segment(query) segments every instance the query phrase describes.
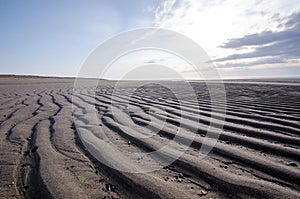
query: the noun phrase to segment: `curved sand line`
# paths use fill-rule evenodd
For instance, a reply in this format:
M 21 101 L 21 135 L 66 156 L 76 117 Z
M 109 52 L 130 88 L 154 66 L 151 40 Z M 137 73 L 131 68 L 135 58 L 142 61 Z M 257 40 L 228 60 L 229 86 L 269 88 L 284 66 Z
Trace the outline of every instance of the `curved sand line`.
M 72 104 L 72 91 L 74 80 L 70 79 L 27 78 L 14 80 L 8 78 L 0 86 L 1 91 L 0 100 L 0 198 L 152 198 L 300 198 L 300 192 L 300 160 L 299 86 L 279 85 L 238 84 L 230 83 L 226 84 L 227 94 L 227 111 L 224 128 L 216 144 L 208 156 L 202 157 L 199 150 L 203 145 L 207 129 L 210 124 L 217 126 L 222 120 L 222 111 L 211 112 L 211 105 L 205 84 L 201 82 L 192 82 L 199 99 L 191 99 L 187 93 L 178 86 L 174 91 L 187 98 L 180 104 L 173 94 L 155 85 L 134 90 L 134 95 L 128 95 L 134 88 L 134 82 L 124 82 L 120 90 L 113 90 L 114 82 L 102 81 L 93 97 L 93 91 L 86 88 L 81 90 L 74 95 L 75 103 Z M 131 169 L 135 166 L 153 166 L 177 156 L 181 156 L 170 165 L 149 173 L 127 173 L 106 166 L 109 161 L 113 165 L 119 164 Z M 74 125 L 72 115 L 72 105 L 74 116 L 83 128 L 80 132 Z M 216 136 L 220 129 L 214 127 L 210 136 Z M 226 102 L 218 100 L 215 108 L 224 106 Z M 124 154 L 142 154 L 135 159 Z M 96 119 L 87 114 L 96 110 Z M 183 134 L 178 134 L 179 125 L 182 129 Z M 157 150 L 152 156 L 144 155 Z M 112 104 L 112 94 L 114 94 L 114 100 Z M 144 134 L 147 138 L 139 136 Z M 171 139 L 173 144 L 169 146 Z

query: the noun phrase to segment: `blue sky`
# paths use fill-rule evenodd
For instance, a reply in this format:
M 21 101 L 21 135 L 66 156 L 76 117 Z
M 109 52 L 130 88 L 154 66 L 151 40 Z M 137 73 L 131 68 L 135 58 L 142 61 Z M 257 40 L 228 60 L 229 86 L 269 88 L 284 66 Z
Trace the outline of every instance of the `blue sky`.
M 151 0 L 141 1 L 138 0 L 123 4 L 118 1 L 106 0 L 108 1 L 81 1 L 77 0 L 61 1 L 40 1 L 36 0 L 22 1 L 0 0 L 0 25 L 1 29 L 0 34 L 0 73 L 34 74 L 51 75 L 76 75 L 81 64 L 91 51 L 100 43 L 118 33 L 133 28 L 153 26 L 152 16 L 143 9 L 150 5 L 155 5 L 155 1 Z
M 300 2 L 295 0 L 286 1 L 276 0 L 272 1 L 256 0 L 249 0 L 241 2 L 240 0 L 223 1 L 219 0 L 206 1 L 202 0 L 152 0 L 118 1 L 114 0 L 88 1 L 71 0 L 67 1 L 9 0 L 0 0 L 0 73 L 7 74 L 18 74 L 76 76 L 82 64 L 92 50 L 101 43 L 119 33 L 137 28 L 150 27 L 158 27 L 173 30 L 185 35 L 193 40 L 203 48 L 214 62 L 223 78 L 250 77 L 287 77 L 300 75 L 300 51 L 299 47 L 300 33 Z M 151 59 L 158 59 L 156 56 Z

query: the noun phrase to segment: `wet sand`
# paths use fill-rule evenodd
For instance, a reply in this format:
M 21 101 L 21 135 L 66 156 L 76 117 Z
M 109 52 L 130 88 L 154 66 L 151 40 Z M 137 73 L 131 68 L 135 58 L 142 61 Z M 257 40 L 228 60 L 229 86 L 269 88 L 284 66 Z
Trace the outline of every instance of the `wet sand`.
M 114 92 L 114 82 L 103 81 L 99 84 L 95 98 L 92 91 L 86 88 L 73 97 L 77 103 L 72 106 L 73 79 L 55 78 L 1 77 L 0 85 L 0 198 L 300 198 L 300 86 L 293 81 L 290 85 L 286 79 L 283 83 L 270 84 L 259 81 L 252 82 L 232 81 L 225 83 L 227 98 L 226 121 L 217 143 L 209 154 L 199 160 L 199 151 L 204 141 L 209 124 L 220 124 L 224 113 L 216 111 L 211 112 L 211 103 L 204 82 L 191 82 L 199 99 L 186 98 L 183 104 L 179 104 L 175 97 L 167 90 L 155 85 L 137 90 L 131 96 L 129 91 L 134 87 L 134 82 L 125 83 L 119 92 Z M 99 160 L 100 156 L 111 162 L 118 162 L 118 154 L 111 151 L 111 157 L 106 150 L 100 150 L 104 139 L 94 131 L 90 122 L 85 116 L 90 106 L 96 108 L 99 125 L 109 140 L 122 151 L 134 153 L 145 153 L 158 150 L 169 143 L 177 133 L 179 127 L 185 131 L 172 147 L 161 151 L 157 155 L 166 158 L 173 157 L 187 143 L 192 143 L 181 157 L 159 170 L 142 174 L 118 171 L 107 166 Z M 165 121 L 162 129 L 147 139 L 135 137 L 136 133 L 158 129 L 161 121 Z M 73 116 L 90 128 L 84 133 L 77 131 Z M 125 128 L 130 121 L 140 126 L 139 130 Z M 110 103 L 113 91 L 118 103 Z M 129 161 L 124 156 L 123 164 L 130 165 Z M 179 87 L 175 92 L 186 94 Z M 221 106 L 226 102 L 221 100 L 216 102 Z M 112 106 L 118 111 L 116 116 L 112 111 Z M 125 100 L 130 100 L 129 110 Z M 94 99 L 96 104 L 90 104 Z M 126 113 L 130 112 L 130 118 Z M 96 143 L 93 147 L 90 143 Z

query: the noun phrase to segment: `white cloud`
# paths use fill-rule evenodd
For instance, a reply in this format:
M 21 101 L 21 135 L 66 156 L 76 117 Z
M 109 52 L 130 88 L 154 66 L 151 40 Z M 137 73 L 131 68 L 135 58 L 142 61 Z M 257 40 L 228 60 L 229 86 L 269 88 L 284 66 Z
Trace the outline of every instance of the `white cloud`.
M 155 20 L 156 26 L 176 31 L 185 35 L 197 42 L 208 54 L 213 60 L 233 54 L 247 53 L 253 51 L 253 47 L 234 48 L 226 49 L 220 47 L 232 38 L 240 38 L 246 35 L 258 33 L 265 31 L 280 31 L 285 27 L 279 26 L 283 23 L 284 19 L 296 10 L 300 8 L 299 0 L 292 0 L 288 1 L 280 0 L 269 1 L 265 0 L 249 0 L 245 1 L 235 0 L 214 0 L 210 1 L 198 0 L 175 0 L 170 1 L 165 1 L 156 9 Z M 268 67 L 273 64 L 276 65 L 276 58 L 270 59 L 274 63 L 267 64 L 259 60 L 252 62 L 254 64 L 264 63 L 263 66 Z M 245 69 L 239 69 L 242 75 L 247 73 L 241 71 Z M 243 63 L 245 65 L 250 67 L 251 63 Z M 222 74 L 228 75 L 227 71 Z M 261 69 L 258 73 L 265 71 Z
M 262 31 L 267 30 L 277 30 L 280 22 L 273 19 L 276 17 L 282 17 L 286 16 L 296 9 L 295 5 L 297 1 L 280 1 L 278 0 L 272 1 L 250 0 L 241 2 L 240 0 L 229 0 L 225 1 L 217 0 L 213 0 L 208 2 L 203 0 L 173 0 L 171 1 L 164 1 L 157 11 L 155 20 L 156 26 L 177 31 L 191 38 L 207 51 L 212 58 L 221 57 L 233 53 L 233 49 L 222 49 L 218 47 L 227 41 L 227 40 Z

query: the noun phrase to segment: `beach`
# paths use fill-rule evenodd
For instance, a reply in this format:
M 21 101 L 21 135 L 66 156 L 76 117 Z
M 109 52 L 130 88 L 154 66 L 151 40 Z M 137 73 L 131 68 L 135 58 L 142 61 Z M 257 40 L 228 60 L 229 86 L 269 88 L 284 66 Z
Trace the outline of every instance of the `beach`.
M 269 81 L 257 80 L 238 81 L 240 80 L 224 81 L 226 100 L 215 97 L 213 105 L 205 82 L 197 81 L 189 83 L 195 92 L 196 99 L 180 88 L 181 82 L 166 82 L 175 90 L 169 90 L 157 83 L 147 83 L 135 90 L 135 81 L 121 83 L 120 89 L 115 89 L 116 81 L 100 80 L 95 91 L 87 87 L 74 91 L 74 78 L 51 78 L 6 76 L 0 79 L 0 198 L 300 198 L 300 80 Z M 210 126 L 209 135 L 216 141 L 211 144 L 205 140 Z M 203 147 L 211 148 L 207 154 L 202 151 Z M 89 111 L 93 111 L 95 118 L 90 118 Z M 183 96 L 181 100 L 176 99 L 178 95 Z M 138 154 L 133 156 L 123 154 Z

